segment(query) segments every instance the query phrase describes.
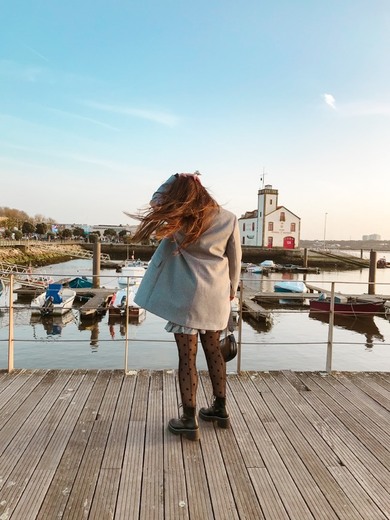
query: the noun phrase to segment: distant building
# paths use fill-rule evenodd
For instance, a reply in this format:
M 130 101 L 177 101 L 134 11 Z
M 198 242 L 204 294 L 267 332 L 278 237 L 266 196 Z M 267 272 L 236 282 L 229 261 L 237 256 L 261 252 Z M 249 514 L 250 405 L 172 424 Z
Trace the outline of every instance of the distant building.
M 279 247 L 287 249 L 299 248 L 301 219 L 285 207 L 278 205 L 278 190 L 273 189 L 271 185 L 266 185 L 258 191 L 258 209 L 245 213 L 242 217 L 238 219 L 241 239 L 241 244 L 246 246 L 275 247 Z
M 372 234 L 368 235 L 363 235 L 362 238 L 363 241 L 370 241 L 381 240 L 381 235 L 375 234 Z

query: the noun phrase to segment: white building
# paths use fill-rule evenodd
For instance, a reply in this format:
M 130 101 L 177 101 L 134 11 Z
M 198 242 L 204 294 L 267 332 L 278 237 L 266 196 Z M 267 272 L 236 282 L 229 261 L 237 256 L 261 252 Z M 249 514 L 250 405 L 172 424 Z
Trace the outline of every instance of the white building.
M 246 246 L 273 247 L 279 247 L 287 249 L 299 248 L 300 232 L 300 218 L 285 207 L 278 205 L 278 190 L 273 189 L 271 185 L 266 185 L 258 191 L 258 206 L 257 210 L 245 213 L 242 217 L 238 219 L 240 231 L 241 244 Z

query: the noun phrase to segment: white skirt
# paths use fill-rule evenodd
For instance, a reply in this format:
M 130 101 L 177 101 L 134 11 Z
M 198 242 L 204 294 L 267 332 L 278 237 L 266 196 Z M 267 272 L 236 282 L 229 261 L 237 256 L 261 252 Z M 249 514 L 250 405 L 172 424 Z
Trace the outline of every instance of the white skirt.
M 203 330 L 197 329 L 196 329 L 176 324 L 170 321 L 169 320 L 165 327 L 165 330 L 172 333 L 181 334 L 196 335 L 197 333 L 204 334 L 206 333 L 206 330 L 202 329 Z

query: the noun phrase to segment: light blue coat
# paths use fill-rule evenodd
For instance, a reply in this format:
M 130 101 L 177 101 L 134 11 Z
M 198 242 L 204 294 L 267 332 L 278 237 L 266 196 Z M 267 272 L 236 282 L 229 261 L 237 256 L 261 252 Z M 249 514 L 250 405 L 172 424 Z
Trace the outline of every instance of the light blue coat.
M 183 250 L 178 250 L 177 243 L 181 243 L 182 235 L 178 233 L 175 240 L 167 238 L 162 240 L 151 260 L 135 297 L 135 302 L 141 307 L 160 317 L 177 324 L 196 329 L 215 330 L 222 330 L 227 326 L 230 310 L 230 297 L 235 296 L 239 282 L 241 270 L 241 249 L 239 231 L 236 215 L 220 207 L 216 212 L 213 222 L 196 243 L 192 244 Z

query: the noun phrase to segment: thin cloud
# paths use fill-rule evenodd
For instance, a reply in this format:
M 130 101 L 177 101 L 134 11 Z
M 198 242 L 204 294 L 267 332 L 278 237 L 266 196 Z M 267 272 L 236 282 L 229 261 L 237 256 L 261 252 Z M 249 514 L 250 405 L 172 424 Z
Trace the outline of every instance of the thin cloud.
M 31 47 L 26 45 L 24 45 L 25 48 L 40 58 L 46 62 L 49 62 L 49 59 L 47 57 L 40 53 L 38 51 Z
M 107 128 L 116 131 L 120 131 L 120 129 L 118 128 L 98 120 L 70 112 L 64 111 L 59 109 L 48 107 L 43 107 L 47 110 L 51 112 L 56 113 L 63 116 L 92 123 L 93 124 Z
M 324 95 L 323 93 L 323 98 L 326 104 L 333 109 L 336 110 L 336 101 L 333 95 L 331 94 L 325 93 Z
M 85 105 L 98 110 L 144 119 L 159 123 L 168 126 L 176 126 L 180 120 L 175 116 L 167 112 L 144 110 L 125 106 L 117 105 L 104 104 L 92 101 L 85 101 L 84 103 Z
M 0 75 L 28 82 L 36 82 L 42 75 L 44 71 L 41 67 L 26 65 L 21 65 L 12 61 L 2 59 L 0 62 Z
M 342 110 L 342 114 L 348 116 L 390 116 L 390 103 L 385 102 L 365 101 L 361 101 L 357 102 L 353 102 L 343 105 Z

